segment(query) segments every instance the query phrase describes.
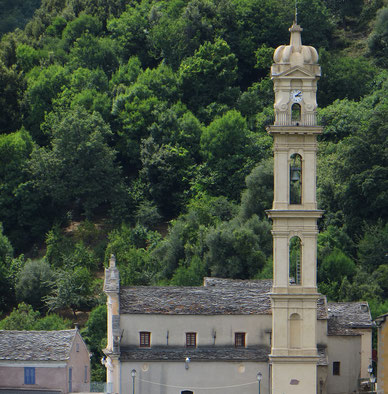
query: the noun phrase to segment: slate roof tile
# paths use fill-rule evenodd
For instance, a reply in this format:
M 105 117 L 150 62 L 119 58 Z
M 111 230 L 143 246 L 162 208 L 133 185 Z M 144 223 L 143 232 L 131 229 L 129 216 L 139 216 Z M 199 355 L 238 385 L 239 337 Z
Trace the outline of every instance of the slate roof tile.
M 369 307 L 367 302 L 344 302 L 334 303 L 330 302 L 328 305 L 328 335 L 360 335 L 359 329 L 374 327 L 371 317 Z
M 194 315 L 247 315 L 251 314 L 260 315 L 271 315 L 271 301 L 269 295 L 272 288 L 272 280 L 237 280 L 214 278 L 205 278 L 204 286 L 190 287 L 166 286 L 162 287 L 150 286 L 120 287 L 120 313 L 125 314 L 171 314 Z M 318 300 L 318 320 L 327 318 L 324 296 Z
M 40 361 L 63 361 L 69 358 L 72 344 L 77 331 L 76 328 L 72 330 L 48 331 L 22 331 L 0 330 L 0 360 Z
M 268 362 L 270 351 L 270 347 L 265 345 L 258 345 L 245 348 L 236 348 L 232 346 L 215 346 L 191 348 L 166 346 L 157 346 L 150 348 L 126 347 L 122 347 L 120 357 L 122 361 L 183 361 L 188 357 L 193 361 L 245 361 Z M 326 347 L 322 346 L 318 346 L 318 354 L 319 358 L 318 365 L 328 365 L 327 359 Z

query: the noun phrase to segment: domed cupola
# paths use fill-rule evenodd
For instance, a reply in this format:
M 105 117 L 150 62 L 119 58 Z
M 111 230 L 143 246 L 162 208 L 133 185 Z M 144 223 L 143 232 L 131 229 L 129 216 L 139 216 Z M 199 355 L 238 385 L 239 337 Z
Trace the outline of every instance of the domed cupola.
M 274 83 L 275 99 L 274 110 L 275 108 L 275 125 L 280 126 L 312 126 L 316 125 L 316 112 L 317 104 L 316 99 L 317 81 L 321 74 L 320 67 L 318 63 L 318 53 L 314 47 L 302 45 L 301 33 L 303 30 L 295 21 L 290 30 L 291 36 L 289 45 L 281 45 L 275 50 L 273 58 L 274 62 L 271 68 L 271 76 Z
M 276 64 L 287 64 L 293 66 L 297 65 L 302 66 L 305 64 L 318 64 L 318 54 L 315 48 L 310 46 L 306 46 L 302 45 L 301 32 L 304 30 L 299 26 L 295 22 L 289 30 L 291 33 L 290 45 L 282 45 L 277 48 L 274 53 L 273 59 Z

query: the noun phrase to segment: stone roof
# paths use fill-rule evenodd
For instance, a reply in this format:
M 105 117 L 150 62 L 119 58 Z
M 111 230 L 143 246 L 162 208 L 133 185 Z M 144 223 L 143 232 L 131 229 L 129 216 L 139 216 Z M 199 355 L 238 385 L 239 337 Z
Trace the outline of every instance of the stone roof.
M 160 287 L 152 286 L 120 287 L 120 314 L 155 314 L 188 315 L 271 315 L 271 301 L 269 296 L 272 286 L 272 280 L 237 280 L 214 278 L 204 278 L 204 286 L 195 287 L 169 286 Z M 327 319 L 324 296 L 318 300 L 318 319 Z
M 244 361 L 269 362 L 270 347 L 265 345 L 259 345 L 243 348 L 238 348 L 231 346 L 214 346 L 191 348 L 167 346 L 156 346 L 151 348 L 127 347 L 121 347 L 120 361 L 184 361 L 187 356 L 193 361 Z M 326 347 L 322 346 L 318 346 L 318 354 L 319 358 L 318 365 L 328 365 Z
M 237 348 L 230 346 L 227 347 L 215 346 L 191 348 L 166 346 L 161 347 L 157 346 L 151 348 L 123 347 L 122 346 L 120 360 L 133 361 L 139 360 L 146 361 L 184 361 L 187 356 L 193 361 L 212 361 L 216 360 L 221 361 L 260 361 L 267 362 L 270 351 L 269 347 L 265 345 L 259 345 L 246 348 Z
M 369 307 L 367 302 L 342 302 L 340 303 L 328 303 L 328 335 L 360 335 L 359 329 L 374 327 L 370 313 Z
M 71 347 L 73 343 L 77 330 L 71 330 L 49 331 L 20 331 L 0 330 L 0 360 L 31 361 L 63 361 L 69 359 Z

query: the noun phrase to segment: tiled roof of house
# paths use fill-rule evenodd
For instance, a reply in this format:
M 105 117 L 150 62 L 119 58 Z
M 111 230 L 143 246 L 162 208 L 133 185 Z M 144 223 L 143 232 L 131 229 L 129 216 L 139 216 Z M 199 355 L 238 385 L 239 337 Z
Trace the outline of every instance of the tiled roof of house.
M 272 280 L 236 280 L 213 278 L 205 278 L 204 286 L 188 287 L 167 286 L 163 287 L 138 286 L 134 287 L 120 287 L 120 314 L 170 314 L 193 315 L 247 315 L 251 314 L 262 315 L 271 315 L 271 303 L 269 295 L 272 287 Z M 324 296 L 318 300 L 318 319 L 327 319 Z
M 69 358 L 71 348 L 77 329 L 71 330 L 49 331 L 20 331 L 0 330 L 0 360 L 38 361 L 63 361 Z
M 371 328 L 373 324 L 370 313 L 369 307 L 367 302 L 343 302 L 339 303 L 328 303 L 328 313 L 329 317 L 328 322 L 328 335 L 360 335 L 359 329 L 366 328 Z

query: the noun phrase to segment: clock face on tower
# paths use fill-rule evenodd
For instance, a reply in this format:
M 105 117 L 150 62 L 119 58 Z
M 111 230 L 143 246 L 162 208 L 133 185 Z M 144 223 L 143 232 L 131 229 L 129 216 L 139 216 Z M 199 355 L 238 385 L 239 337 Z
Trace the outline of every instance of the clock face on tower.
M 292 90 L 290 94 L 291 100 L 296 103 L 297 103 L 301 102 L 302 98 L 302 91 L 298 89 L 296 90 Z

